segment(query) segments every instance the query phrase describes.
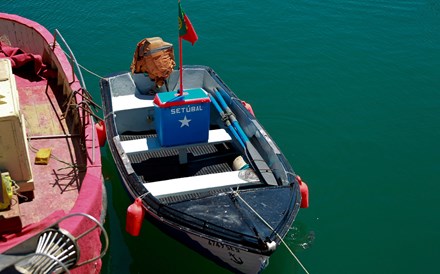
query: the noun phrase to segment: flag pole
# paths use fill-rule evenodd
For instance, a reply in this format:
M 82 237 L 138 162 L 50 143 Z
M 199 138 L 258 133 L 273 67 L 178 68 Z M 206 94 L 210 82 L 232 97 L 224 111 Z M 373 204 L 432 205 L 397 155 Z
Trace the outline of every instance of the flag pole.
M 180 4 L 180 0 L 178 0 L 178 6 L 179 12 L 178 10 L 179 30 L 179 56 L 180 66 L 179 71 L 180 77 L 180 81 L 179 96 L 183 96 L 183 63 L 182 58 L 183 60 L 182 53 L 182 39 L 186 40 L 192 43 L 193 46 L 196 41 L 197 41 L 198 37 L 189 19 L 184 12 Z
M 180 81 L 179 96 L 182 96 L 183 94 L 183 72 L 182 49 L 182 39 L 179 34 L 179 59 L 180 67 L 179 71 L 180 75 Z
M 182 45 L 182 38 L 180 34 L 180 29 L 183 25 L 184 22 L 181 22 L 182 25 L 180 26 L 179 27 L 179 64 L 180 68 L 179 69 L 180 81 L 179 96 L 182 96 L 183 94 L 183 68 Z M 180 12 L 180 0 L 178 0 L 179 10 L 179 14 Z

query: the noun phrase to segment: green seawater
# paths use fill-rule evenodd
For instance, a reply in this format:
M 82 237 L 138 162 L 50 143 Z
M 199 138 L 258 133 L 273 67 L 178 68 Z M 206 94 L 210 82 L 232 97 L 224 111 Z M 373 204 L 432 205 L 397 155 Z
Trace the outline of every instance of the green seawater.
M 212 67 L 235 93 L 252 105 L 257 117 L 277 143 L 296 171 L 308 184 L 310 192 L 310 208 L 301 210 L 285 242 L 310 273 L 439 273 L 440 220 L 438 211 L 440 207 L 440 3 L 436 0 L 376 0 L 228 1 L 182 0 L 182 4 L 199 37 L 195 45 L 184 42 L 183 64 L 202 64 Z M 79 63 L 95 74 L 84 72 L 88 89 L 100 104 L 99 77 L 114 72 L 128 70 L 137 42 L 146 37 L 158 36 L 174 44 L 177 57 L 177 1 L 132 1 L 110 0 L 104 1 L 0 0 L 0 11 L 18 14 L 41 23 L 51 31 L 58 28 L 74 52 Z M 125 213 L 130 202 L 120 182 L 108 148 L 102 150 L 103 171 L 109 200 L 106 228 L 110 236 L 111 245 L 103 263 L 103 273 L 228 273 L 211 262 L 163 234 L 145 221 L 139 238 L 134 238 L 125 233 Z M 305 273 L 285 247 L 279 246 L 264 274 Z

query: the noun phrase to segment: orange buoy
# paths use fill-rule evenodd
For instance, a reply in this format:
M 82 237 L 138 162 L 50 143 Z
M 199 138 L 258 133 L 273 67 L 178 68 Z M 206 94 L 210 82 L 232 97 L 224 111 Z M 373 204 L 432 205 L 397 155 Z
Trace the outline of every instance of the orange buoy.
M 242 105 L 255 117 L 255 115 L 251 105 L 244 101 L 241 101 Z
M 96 132 L 97 130 L 98 139 L 100 147 L 103 147 L 105 145 L 106 139 L 105 124 L 103 120 L 102 120 L 95 124 Z
M 134 203 L 129 206 L 127 210 L 126 223 L 126 230 L 130 235 L 134 236 L 138 236 L 140 232 L 145 213 L 145 212 L 142 206 L 142 199 L 138 197 L 138 198 L 135 199 Z
M 308 208 L 309 206 L 309 194 L 308 187 L 306 183 L 302 181 L 301 177 L 297 175 L 296 178 L 298 182 L 300 187 L 301 197 L 301 208 Z

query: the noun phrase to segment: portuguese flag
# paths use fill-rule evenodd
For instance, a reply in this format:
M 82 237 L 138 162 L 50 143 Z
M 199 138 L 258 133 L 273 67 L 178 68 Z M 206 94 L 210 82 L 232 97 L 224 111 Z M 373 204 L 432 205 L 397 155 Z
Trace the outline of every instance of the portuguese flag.
M 198 39 L 198 37 L 189 19 L 185 13 L 184 13 L 179 0 L 178 5 L 178 13 L 179 33 L 179 37 L 192 43 L 193 46 Z

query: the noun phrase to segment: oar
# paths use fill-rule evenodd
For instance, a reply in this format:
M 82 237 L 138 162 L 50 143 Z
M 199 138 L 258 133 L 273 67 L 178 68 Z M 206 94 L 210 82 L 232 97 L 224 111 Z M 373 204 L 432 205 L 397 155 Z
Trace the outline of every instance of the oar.
M 208 93 L 209 98 L 210 96 L 211 101 L 215 107 L 218 111 L 223 121 L 230 131 L 239 142 L 242 147 L 245 148 L 245 144 L 243 142 L 235 129 L 227 118 L 225 113 L 223 111 L 215 98 L 215 97 Z
M 249 142 L 249 140 L 247 136 L 244 132 L 236 119 L 235 115 L 233 113 L 228 106 L 221 95 L 219 90 L 217 88 L 217 91 L 215 93 L 216 96 L 217 94 L 218 100 L 223 108 L 226 116 L 227 116 L 232 123 L 239 135 L 241 139 L 244 143 Z
M 232 123 L 242 140 L 250 157 L 249 162 L 252 158 L 253 165 L 256 170 L 263 178 L 266 183 L 270 185 L 278 185 L 277 181 L 270 168 L 260 154 L 252 144 L 238 122 L 234 114 L 224 100 L 218 88 L 215 93 L 220 104 L 223 108 L 224 112 Z

